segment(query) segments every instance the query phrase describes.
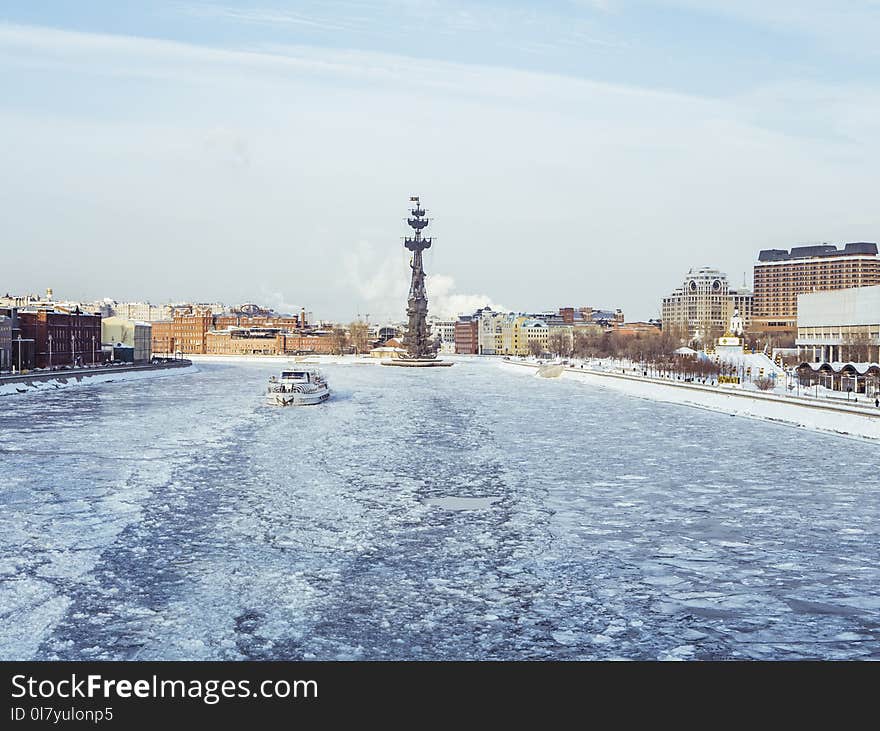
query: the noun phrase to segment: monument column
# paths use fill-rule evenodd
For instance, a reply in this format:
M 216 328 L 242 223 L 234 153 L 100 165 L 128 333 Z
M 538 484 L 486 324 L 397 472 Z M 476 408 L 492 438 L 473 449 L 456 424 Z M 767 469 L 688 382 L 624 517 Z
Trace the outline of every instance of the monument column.
M 411 270 L 411 281 L 406 310 L 408 325 L 402 342 L 407 351 L 407 357 L 383 361 L 383 365 L 412 366 L 452 366 L 451 362 L 440 360 L 436 358 L 439 343 L 431 338 L 427 322 L 428 304 L 423 263 L 423 251 L 431 247 L 432 239 L 428 237 L 423 237 L 422 232 L 429 224 L 425 209 L 421 208 L 419 196 L 411 196 L 410 201 L 413 205 L 406 223 L 413 229 L 414 236 L 404 238 L 404 246 L 413 253 L 410 264 Z

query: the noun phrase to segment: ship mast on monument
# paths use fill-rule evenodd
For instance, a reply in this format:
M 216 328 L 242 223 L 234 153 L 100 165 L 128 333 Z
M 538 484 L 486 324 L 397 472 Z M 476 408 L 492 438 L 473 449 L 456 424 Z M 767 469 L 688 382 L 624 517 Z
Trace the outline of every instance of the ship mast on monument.
M 418 196 L 410 196 L 412 206 L 406 223 L 413 229 L 414 236 L 404 238 L 404 246 L 413 253 L 410 264 L 411 270 L 411 282 L 406 311 L 408 323 L 403 342 L 408 356 L 383 362 L 384 365 L 410 366 L 452 366 L 451 362 L 440 360 L 436 357 L 439 344 L 430 338 L 430 331 L 427 323 L 428 301 L 425 286 L 425 275 L 422 252 L 431 247 L 433 239 L 422 235 L 423 230 L 429 225 L 429 220 Z

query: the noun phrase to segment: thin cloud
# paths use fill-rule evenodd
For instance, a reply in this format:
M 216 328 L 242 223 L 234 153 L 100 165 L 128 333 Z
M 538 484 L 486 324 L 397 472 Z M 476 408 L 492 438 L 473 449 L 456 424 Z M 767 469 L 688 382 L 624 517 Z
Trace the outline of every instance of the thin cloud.
M 595 19 L 609 14 L 611 7 L 605 0 L 585 0 L 566 6 L 543 5 L 522 7 L 468 2 L 423 2 L 408 0 L 391 0 L 353 3 L 337 0 L 327 0 L 319 3 L 298 3 L 294 12 L 278 2 L 274 5 L 251 8 L 210 4 L 184 5 L 179 8 L 181 13 L 222 23 L 264 27 L 270 33 L 294 32 L 324 41 L 333 33 L 333 46 L 365 43 L 382 49 L 400 45 L 400 38 L 423 38 L 421 53 L 430 55 L 437 45 L 461 48 L 463 43 L 473 42 L 478 52 L 488 53 L 492 49 L 510 49 L 533 55 L 553 57 L 579 49 L 589 48 L 606 53 L 625 49 L 629 44 Z
M 21 274 L 23 289 L 94 287 L 94 297 L 158 281 L 157 299 L 204 281 L 218 299 L 240 292 L 242 255 L 261 263 L 261 280 L 271 292 L 284 292 L 295 282 L 295 295 L 319 316 L 347 318 L 360 309 L 402 317 L 408 282 L 405 253 L 399 245 L 398 201 L 419 190 L 439 214 L 436 266 L 429 266 L 431 306 L 448 312 L 497 299 L 520 310 L 555 302 L 622 306 L 632 318 L 649 316 L 690 266 L 706 262 L 737 274 L 748 268 L 756 249 L 789 246 L 801 240 L 876 239 L 877 216 L 872 183 L 879 156 L 875 120 L 880 118 L 877 89 L 842 85 L 786 84 L 719 99 L 505 68 L 434 61 L 372 52 L 278 45 L 231 49 L 144 38 L 4 24 L 0 26 L 0 62 L 17 70 L 4 85 L 7 100 L 0 115 L 4 137 L 17 142 L 6 151 L 0 197 L 7 202 L 4 226 L 10 240 L 23 242 L 8 254 L 7 268 Z M 356 240 L 383 241 L 350 276 L 338 276 L 338 263 Z M 99 253 L 122 240 L 131 251 L 149 251 L 137 267 L 115 266 Z M 88 257 L 89 283 L 74 281 L 71 251 Z M 28 247 L 45 250 L 47 264 L 36 271 L 25 253 Z M 33 84 L 28 94 L 16 94 L 16 83 Z M 46 200 L 52 200 L 53 216 L 45 217 Z
M 317 17 L 309 17 L 302 14 L 284 10 L 252 9 L 244 9 L 211 5 L 209 6 L 195 6 L 184 8 L 183 13 L 197 17 L 216 18 L 261 25 L 284 25 L 305 26 L 310 28 L 328 31 L 339 31 L 350 30 L 354 27 L 350 24 L 344 24 Z
M 10 61 L 37 67 L 67 67 L 72 63 L 95 73 L 115 76 L 123 74 L 215 79 L 230 66 L 249 71 L 331 75 L 359 80 L 394 83 L 418 78 L 420 89 L 438 89 L 495 98 L 520 99 L 526 96 L 562 101 L 574 92 L 580 95 L 600 93 L 624 97 L 644 97 L 676 103 L 702 103 L 701 97 L 665 91 L 589 80 L 553 74 L 489 66 L 420 59 L 376 52 L 266 43 L 254 50 L 228 49 L 136 36 L 62 30 L 40 26 L 0 23 L 0 52 Z
M 656 4 L 680 8 L 706 15 L 714 15 L 746 22 L 760 27 L 769 28 L 786 35 L 802 35 L 809 36 L 836 50 L 850 54 L 875 56 L 879 53 L 876 40 L 880 32 L 880 4 L 873 0 L 855 0 L 844 2 L 839 0 L 739 0 L 732 2 L 727 0 L 654 0 Z

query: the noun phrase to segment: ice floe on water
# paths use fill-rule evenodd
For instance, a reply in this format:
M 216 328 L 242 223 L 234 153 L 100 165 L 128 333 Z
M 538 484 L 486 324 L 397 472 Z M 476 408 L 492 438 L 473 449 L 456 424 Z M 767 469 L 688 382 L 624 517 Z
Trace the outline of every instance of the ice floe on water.
M 4 399 L 0 423 L 4 483 L 0 498 L 0 657 L 51 659 L 300 659 L 880 658 L 880 498 L 875 486 L 878 457 L 875 445 L 642 400 L 557 379 L 524 379 L 485 362 L 462 362 L 447 370 L 324 367 L 333 391 L 346 396 L 309 409 L 274 409 L 262 405 L 263 382 L 278 366 L 260 363 L 204 363 L 197 374 Z
M 439 497 L 425 500 L 424 502 L 429 505 L 450 510 L 480 510 L 487 509 L 500 500 L 498 497 L 454 497 Z

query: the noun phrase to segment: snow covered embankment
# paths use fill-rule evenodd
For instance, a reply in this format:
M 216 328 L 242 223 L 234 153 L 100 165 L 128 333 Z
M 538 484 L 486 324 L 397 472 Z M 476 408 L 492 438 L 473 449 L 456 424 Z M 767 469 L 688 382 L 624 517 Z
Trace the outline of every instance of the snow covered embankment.
M 103 383 L 130 381 L 198 372 L 198 367 L 191 365 L 184 367 L 166 368 L 162 369 L 88 373 L 65 375 L 60 374 L 50 379 L 41 379 L 37 377 L 31 379 L 8 383 L 0 383 L 0 397 L 15 394 L 51 391 L 76 386 L 85 386 Z
M 781 422 L 814 430 L 831 432 L 873 440 L 880 440 L 880 413 L 837 404 L 830 404 L 759 392 L 742 391 L 713 386 L 668 382 L 647 378 L 582 369 L 565 368 L 562 377 L 652 400 L 697 407 L 739 416 Z M 508 366 L 519 369 L 536 368 L 532 365 L 511 362 Z

